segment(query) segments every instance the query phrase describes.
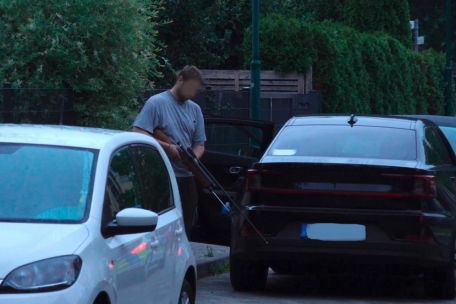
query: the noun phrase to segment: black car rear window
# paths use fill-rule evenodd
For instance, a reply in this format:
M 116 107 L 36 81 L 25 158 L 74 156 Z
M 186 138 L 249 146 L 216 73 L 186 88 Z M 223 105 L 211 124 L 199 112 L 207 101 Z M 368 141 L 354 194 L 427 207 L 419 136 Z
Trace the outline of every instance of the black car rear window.
M 309 125 L 305 126 L 288 126 L 281 132 L 269 150 L 268 155 L 277 156 L 298 156 L 331 157 L 367 158 L 401 160 L 416 160 L 417 156 L 416 137 L 414 130 L 380 127 L 354 126 L 355 127 L 337 125 Z

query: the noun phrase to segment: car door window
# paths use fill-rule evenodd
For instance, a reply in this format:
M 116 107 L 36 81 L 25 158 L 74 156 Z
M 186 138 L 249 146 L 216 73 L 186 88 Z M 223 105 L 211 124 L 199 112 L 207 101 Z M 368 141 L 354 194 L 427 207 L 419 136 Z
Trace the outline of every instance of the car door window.
M 261 144 L 263 140 L 263 130 L 258 127 L 254 127 L 238 125 L 219 124 L 213 123 L 208 123 L 205 127 L 207 140 L 205 146 L 207 150 L 232 155 L 259 158 Z
M 450 143 L 454 152 L 456 152 L 456 128 L 450 127 L 440 127 L 440 128 Z
M 173 204 L 171 192 L 171 184 L 168 170 L 163 159 L 158 151 L 154 147 L 140 146 L 133 147 L 134 159 L 138 168 L 138 170 L 142 186 L 143 208 L 150 210 L 157 213 L 160 213 L 173 207 Z
M 452 165 L 451 157 L 448 152 L 446 147 L 440 137 L 439 133 L 435 129 L 431 127 L 427 127 L 425 130 L 425 139 L 424 144 L 427 164 L 434 165 Z
M 129 148 L 123 148 L 115 153 L 110 162 L 106 185 L 102 223 L 105 225 L 114 219 L 116 214 L 120 211 L 126 208 L 137 207 L 142 207 L 142 201 L 139 181 L 131 155 Z

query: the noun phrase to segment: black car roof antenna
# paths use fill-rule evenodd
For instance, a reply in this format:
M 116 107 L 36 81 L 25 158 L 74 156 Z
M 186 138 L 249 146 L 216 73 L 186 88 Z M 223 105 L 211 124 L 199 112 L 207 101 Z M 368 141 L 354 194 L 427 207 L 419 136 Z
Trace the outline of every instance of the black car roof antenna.
M 194 174 L 196 180 L 200 183 L 202 187 L 210 191 L 217 199 L 223 207 L 229 211 L 228 208 L 215 192 L 215 188 L 218 188 L 224 193 L 239 212 L 266 244 L 268 244 L 268 242 L 257 228 L 244 213 L 241 209 L 227 193 L 224 189 L 200 161 L 194 153 L 191 148 L 185 149 L 179 141 L 178 144 L 180 148 L 184 155 L 182 159 L 188 161 L 187 165 L 189 170 Z
M 351 126 L 352 128 L 353 126 L 358 120 L 353 113 L 350 117 L 350 120 L 349 118 L 348 122 Z

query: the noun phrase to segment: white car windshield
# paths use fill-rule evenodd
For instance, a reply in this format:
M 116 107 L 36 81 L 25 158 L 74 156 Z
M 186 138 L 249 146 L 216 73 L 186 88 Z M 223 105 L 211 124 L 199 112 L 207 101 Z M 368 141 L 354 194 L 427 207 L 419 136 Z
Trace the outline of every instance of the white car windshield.
M 94 162 L 97 155 L 96 151 L 91 150 L 54 146 L 0 143 L 0 221 L 35 222 L 64 222 L 69 223 L 82 221 L 87 213 L 90 200 Z

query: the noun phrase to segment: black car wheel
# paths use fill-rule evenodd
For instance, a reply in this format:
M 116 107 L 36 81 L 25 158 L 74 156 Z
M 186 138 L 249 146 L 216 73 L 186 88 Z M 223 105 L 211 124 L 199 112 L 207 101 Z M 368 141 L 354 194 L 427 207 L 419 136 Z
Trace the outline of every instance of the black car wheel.
M 185 278 L 182 286 L 180 295 L 179 300 L 179 304 L 194 304 L 195 302 L 195 294 L 191 285 Z
M 434 298 L 449 299 L 454 299 L 456 294 L 455 289 L 455 264 L 453 260 L 442 267 L 438 268 L 427 271 L 424 275 L 424 286 L 426 295 Z M 451 251 L 451 257 L 454 257 L 454 244 Z
M 257 291 L 261 290 L 265 288 L 267 282 L 268 272 L 268 266 L 260 261 L 252 261 L 242 260 L 231 255 L 230 256 L 230 279 L 232 287 L 237 291 Z

